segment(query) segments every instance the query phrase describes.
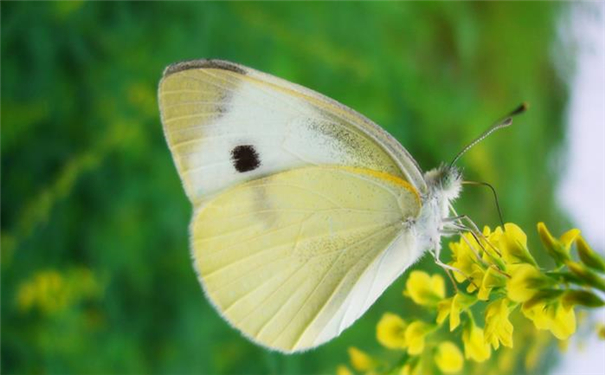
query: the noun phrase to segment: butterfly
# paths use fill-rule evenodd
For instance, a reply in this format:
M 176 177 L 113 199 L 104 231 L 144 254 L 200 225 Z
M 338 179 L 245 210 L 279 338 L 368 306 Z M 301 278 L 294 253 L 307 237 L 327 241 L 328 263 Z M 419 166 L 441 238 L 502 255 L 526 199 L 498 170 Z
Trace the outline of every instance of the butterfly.
M 249 339 L 265 347 L 287 353 L 305 351 L 333 339 L 358 319 L 395 280 L 427 251 L 438 254 L 441 235 L 460 229 L 462 217 L 450 217 L 451 203 L 460 193 L 462 184 L 460 172 L 452 163 L 424 173 L 406 149 L 382 128 L 359 113 L 315 91 L 235 63 L 219 60 L 195 60 L 176 63 L 167 67 L 160 82 L 158 96 L 164 133 L 186 194 L 193 205 L 193 214 L 190 225 L 190 245 L 193 264 L 206 296 L 222 317 Z M 510 125 L 507 119 L 499 127 Z

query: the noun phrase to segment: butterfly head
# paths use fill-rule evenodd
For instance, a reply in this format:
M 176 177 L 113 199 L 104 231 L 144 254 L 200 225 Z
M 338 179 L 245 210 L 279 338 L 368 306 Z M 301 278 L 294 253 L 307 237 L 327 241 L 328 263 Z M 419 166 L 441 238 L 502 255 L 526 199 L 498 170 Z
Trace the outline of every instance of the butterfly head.
M 450 165 L 443 164 L 439 167 L 431 170 L 425 173 L 425 180 L 429 190 L 429 194 L 436 194 L 442 197 L 449 202 L 457 198 L 461 190 L 462 183 L 461 182 L 461 174 L 458 168 Z
M 444 220 L 448 217 L 450 203 L 459 196 L 462 186 L 462 182 L 460 170 L 455 166 L 456 162 L 471 148 L 497 130 L 511 125 L 513 117 L 526 111 L 528 107 L 527 103 L 523 103 L 499 121 L 491 126 L 485 131 L 471 142 L 458 153 L 450 164 L 443 164 L 439 167 L 425 173 L 424 178 L 428 188 L 425 198 L 425 215 L 431 219 L 426 221 L 433 225 L 433 231 L 439 234 L 432 237 L 439 239 Z
M 438 250 L 440 246 L 440 240 L 443 233 L 443 227 L 444 221 L 448 216 L 450 203 L 458 197 L 462 187 L 461 174 L 459 170 L 454 166 L 444 164 L 425 173 L 424 178 L 427 185 L 427 191 L 423 198 L 423 204 L 417 224 L 418 228 L 420 248 Z
M 446 215 L 448 204 L 459 196 L 462 186 L 461 174 L 458 168 L 454 166 L 444 164 L 439 167 L 426 172 L 424 177 L 427 184 L 429 199 L 434 199 L 438 201 L 440 207 L 444 209 Z
M 427 200 L 432 202 L 435 219 L 440 222 L 449 216 L 449 211 L 450 203 L 458 197 L 462 188 L 462 184 L 461 171 L 456 167 L 451 165 L 444 164 L 425 173 L 425 179 L 428 189 L 427 196 Z

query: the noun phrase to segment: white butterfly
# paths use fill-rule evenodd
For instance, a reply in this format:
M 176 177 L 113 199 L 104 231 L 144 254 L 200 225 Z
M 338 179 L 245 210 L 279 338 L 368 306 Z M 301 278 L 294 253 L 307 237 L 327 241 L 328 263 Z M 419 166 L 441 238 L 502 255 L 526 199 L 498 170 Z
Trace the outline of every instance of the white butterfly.
M 214 306 L 227 321 L 251 340 L 266 347 L 284 352 L 298 352 L 315 347 L 337 336 L 361 316 L 396 278 L 428 250 L 438 252 L 441 234 L 459 227 L 459 217 L 449 218 L 450 204 L 461 191 L 460 173 L 454 166 L 443 166 L 423 174 L 415 160 L 395 139 L 373 122 L 349 108 L 314 91 L 234 63 L 217 60 L 196 60 L 173 64 L 166 69 L 159 86 L 159 102 L 165 135 L 187 195 L 195 208 L 190 227 L 192 258 L 203 289 Z M 511 124 L 505 121 L 499 127 Z

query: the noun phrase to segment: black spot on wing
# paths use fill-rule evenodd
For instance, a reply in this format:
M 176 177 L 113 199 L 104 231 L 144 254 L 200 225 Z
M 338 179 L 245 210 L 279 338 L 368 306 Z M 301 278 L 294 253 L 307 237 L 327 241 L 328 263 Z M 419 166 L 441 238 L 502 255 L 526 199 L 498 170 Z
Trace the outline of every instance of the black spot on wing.
M 250 171 L 257 169 L 261 165 L 258 153 L 252 145 L 240 145 L 231 150 L 231 157 L 235 168 L 238 172 L 242 173 Z
M 196 60 L 192 60 L 179 62 L 172 64 L 165 69 L 163 76 L 166 77 L 172 74 L 177 73 L 183 71 L 194 69 L 218 69 L 225 70 L 244 75 L 246 75 L 246 70 L 237 64 L 230 62 L 222 60 L 212 59 L 200 59 Z

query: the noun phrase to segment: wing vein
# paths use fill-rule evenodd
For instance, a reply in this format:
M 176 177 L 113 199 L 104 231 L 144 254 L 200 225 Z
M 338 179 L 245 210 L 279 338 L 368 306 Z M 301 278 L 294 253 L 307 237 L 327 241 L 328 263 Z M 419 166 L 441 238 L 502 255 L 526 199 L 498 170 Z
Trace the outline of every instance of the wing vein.
M 325 280 L 326 277 L 343 255 L 345 253 L 352 247 L 368 241 L 384 231 L 394 225 L 389 225 L 373 234 L 360 240 L 353 243 L 340 250 L 340 253 L 327 269 L 322 276 L 319 281 L 311 292 L 305 299 L 303 303 L 295 315 L 281 332 L 273 341 L 271 344 L 275 343 L 279 339 L 300 313 L 304 307 L 307 302 L 311 299 L 319 287 Z M 280 308 L 269 321 L 266 322 L 261 329 L 258 334 L 259 336 L 262 332 L 262 331 L 279 313 L 292 299 L 295 294 L 294 292 Z

